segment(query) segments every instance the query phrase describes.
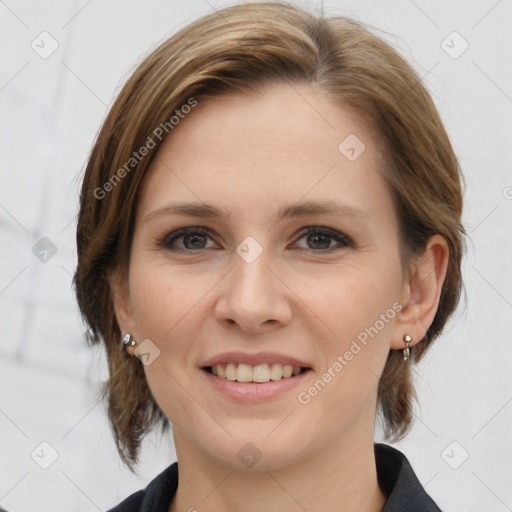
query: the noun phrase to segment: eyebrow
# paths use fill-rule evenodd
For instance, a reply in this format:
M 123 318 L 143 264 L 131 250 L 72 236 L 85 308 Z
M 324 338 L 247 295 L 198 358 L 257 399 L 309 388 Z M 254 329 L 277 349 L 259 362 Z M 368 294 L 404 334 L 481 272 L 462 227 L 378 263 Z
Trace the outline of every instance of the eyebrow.
M 292 218 L 298 218 L 315 215 L 330 214 L 358 219 L 373 224 L 373 219 L 366 211 L 350 206 L 331 201 L 323 202 L 307 201 L 309 202 L 298 203 L 280 208 L 276 216 L 276 220 L 280 220 Z M 209 205 L 200 203 L 172 203 L 157 209 L 145 216 L 144 223 L 157 216 L 166 215 L 182 215 L 200 218 L 212 218 L 225 222 L 230 218 L 230 213 L 219 210 Z

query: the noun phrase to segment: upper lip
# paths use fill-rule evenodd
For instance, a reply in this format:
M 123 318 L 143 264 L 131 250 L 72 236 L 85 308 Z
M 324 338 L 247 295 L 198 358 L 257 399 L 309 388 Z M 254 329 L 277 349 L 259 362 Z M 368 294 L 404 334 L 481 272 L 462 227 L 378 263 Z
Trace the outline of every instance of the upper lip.
M 247 364 L 253 366 L 265 364 L 279 363 L 285 365 L 290 365 L 294 367 L 307 368 L 311 368 L 310 364 L 290 356 L 274 352 L 268 352 L 248 353 L 240 351 L 232 351 L 218 354 L 200 363 L 200 367 L 203 368 L 213 366 L 220 364 L 226 364 L 230 363 L 239 364 Z

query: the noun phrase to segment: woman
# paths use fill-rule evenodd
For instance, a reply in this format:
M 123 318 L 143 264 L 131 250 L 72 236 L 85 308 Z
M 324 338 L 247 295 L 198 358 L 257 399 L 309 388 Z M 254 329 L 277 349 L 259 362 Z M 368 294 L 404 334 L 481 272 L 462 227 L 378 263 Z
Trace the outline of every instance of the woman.
M 387 439 L 398 440 L 410 429 L 414 394 L 410 366 L 421 359 L 457 306 L 462 285 L 460 268 L 464 245 L 461 176 L 456 158 L 432 100 L 414 70 L 395 51 L 360 24 L 345 18 L 322 18 L 282 3 L 232 5 L 183 28 L 144 59 L 125 85 L 99 133 L 84 175 L 77 232 L 78 264 L 74 282 L 80 309 L 90 328 L 92 342 L 106 344 L 110 376 L 105 386 L 111 424 L 121 459 L 131 468 L 137 463 L 140 441 L 153 424 L 172 428 L 178 460 L 147 485 L 111 511 L 292 511 L 440 511 L 424 490 L 403 453 L 373 439 L 378 412 Z

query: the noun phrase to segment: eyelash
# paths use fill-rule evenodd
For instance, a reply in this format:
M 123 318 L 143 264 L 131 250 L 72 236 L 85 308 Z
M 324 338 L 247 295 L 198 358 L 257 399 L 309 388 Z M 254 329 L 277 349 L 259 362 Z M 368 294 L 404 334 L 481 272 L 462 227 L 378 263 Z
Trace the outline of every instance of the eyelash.
M 171 246 L 177 240 L 187 235 L 199 235 L 211 237 L 212 231 L 207 228 L 196 226 L 180 229 L 165 235 L 158 243 L 159 246 L 169 251 L 185 253 L 197 252 L 205 250 L 208 248 L 194 249 L 182 249 Z M 352 240 L 347 236 L 337 231 L 327 228 L 311 226 L 306 229 L 308 230 L 299 236 L 298 240 L 306 236 L 313 235 L 320 235 L 327 236 L 339 243 L 344 244 L 345 247 L 354 247 Z M 302 249 L 304 250 L 322 254 L 329 253 L 342 249 L 344 247 L 330 247 L 332 248 L 318 250 L 312 249 Z

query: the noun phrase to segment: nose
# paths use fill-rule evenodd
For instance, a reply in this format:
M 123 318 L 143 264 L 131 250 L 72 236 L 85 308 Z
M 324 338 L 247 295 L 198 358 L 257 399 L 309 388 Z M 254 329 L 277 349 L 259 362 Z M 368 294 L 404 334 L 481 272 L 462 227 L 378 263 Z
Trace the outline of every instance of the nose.
M 285 325 L 290 322 L 292 315 L 290 300 L 290 291 L 285 284 L 283 277 L 269 259 L 268 254 L 264 251 L 254 262 L 247 261 L 235 253 L 233 257 L 233 268 L 222 282 L 219 292 L 220 294 L 215 309 L 215 315 L 218 321 L 226 326 L 236 324 L 244 332 L 255 334 Z

